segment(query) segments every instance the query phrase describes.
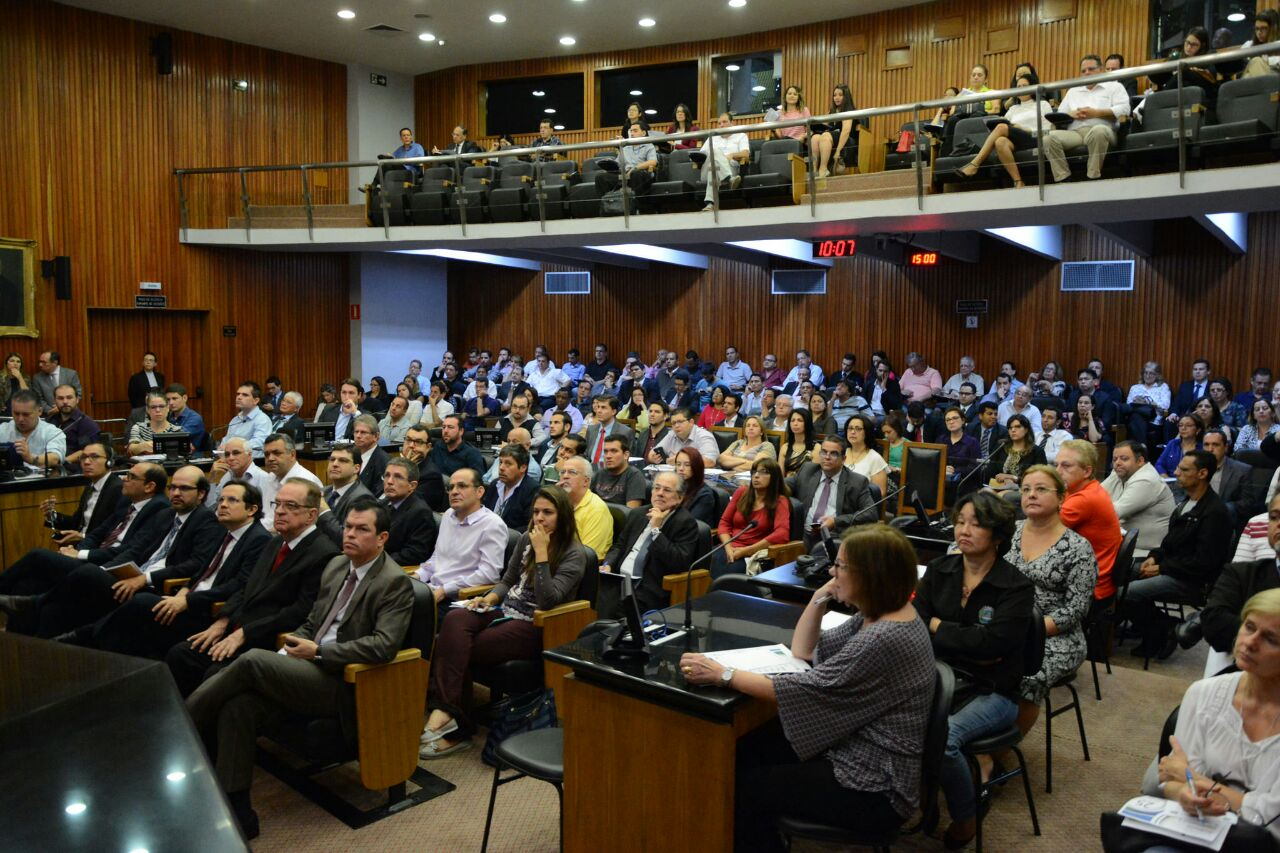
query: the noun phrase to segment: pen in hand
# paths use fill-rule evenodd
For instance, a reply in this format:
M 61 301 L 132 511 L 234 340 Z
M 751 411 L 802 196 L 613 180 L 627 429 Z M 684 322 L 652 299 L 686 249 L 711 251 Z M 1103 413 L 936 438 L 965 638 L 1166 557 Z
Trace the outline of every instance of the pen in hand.
M 1198 797 L 1193 775 L 1189 766 L 1185 768 L 1186 781 L 1193 798 Z M 1200 823 L 1204 822 L 1203 813 L 1197 804 L 1195 808 L 1197 818 Z

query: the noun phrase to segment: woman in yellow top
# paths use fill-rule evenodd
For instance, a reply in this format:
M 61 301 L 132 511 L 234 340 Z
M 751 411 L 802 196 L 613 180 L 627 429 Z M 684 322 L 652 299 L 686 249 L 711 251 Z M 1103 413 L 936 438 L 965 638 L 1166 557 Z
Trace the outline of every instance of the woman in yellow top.
M 991 90 L 988 85 L 989 71 L 986 65 L 979 63 L 971 67 L 967 89 L 974 93 L 983 93 Z M 999 100 L 982 101 L 982 109 L 989 115 L 1001 115 L 1001 106 Z

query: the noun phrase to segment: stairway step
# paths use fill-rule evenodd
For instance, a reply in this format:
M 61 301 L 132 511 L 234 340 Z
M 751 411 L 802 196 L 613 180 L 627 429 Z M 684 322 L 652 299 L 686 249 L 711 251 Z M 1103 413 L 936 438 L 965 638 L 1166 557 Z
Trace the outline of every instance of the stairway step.
M 867 174 L 834 176 L 818 181 L 818 193 L 879 188 L 889 188 L 915 185 L 915 173 L 911 170 L 893 171 Z

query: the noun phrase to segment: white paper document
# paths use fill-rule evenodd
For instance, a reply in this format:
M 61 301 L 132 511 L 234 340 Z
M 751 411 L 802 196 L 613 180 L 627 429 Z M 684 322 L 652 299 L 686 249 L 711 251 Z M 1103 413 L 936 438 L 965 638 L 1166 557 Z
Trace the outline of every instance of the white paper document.
M 1200 845 L 1213 850 L 1221 850 L 1231 826 L 1235 824 L 1237 816 L 1233 813 L 1206 817 L 1202 821 L 1186 813 L 1176 801 L 1150 796 L 1139 796 L 1128 801 L 1119 809 L 1119 813 L 1124 819 L 1121 825 Z
M 794 657 L 786 646 L 782 644 L 724 651 L 708 652 L 705 656 L 727 667 L 766 675 L 791 672 L 802 672 L 811 668 L 809 663 Z

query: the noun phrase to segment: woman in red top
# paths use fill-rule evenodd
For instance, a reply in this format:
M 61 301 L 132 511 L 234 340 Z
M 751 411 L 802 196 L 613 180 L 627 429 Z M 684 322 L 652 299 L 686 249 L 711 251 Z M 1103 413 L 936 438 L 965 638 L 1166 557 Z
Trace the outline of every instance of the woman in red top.
M 709 404 L 703 408 L 697 421 L 697 425 L 705 429 L 709 429 L 714 426 L 720 424 L 725 418 L 725 414 L 722 408 L 725 397 L 725 390 L 721 385 L 717 385 L 713 388 Z
M 665 132 L 668 134 L 691 132 L 696 132 L 700 129 L 687 105 L 682 103 L 677 105 L 674 111 L 673 122 Z M 693 138 L 688 140 L 678 140 L 671 143 L 672 149 L 686 149 L 695 150 L 701 147 L 701 141 Z
M 719 522 L 718 533 L 721 543 L 733 542 L 715 553 L 711 570 L 713 577 L 744 572 L 746 558 L 773 545 L 780 545 L 790 541 L 790 494 L 778 463 L 773 458 L 759 458 L 752 464 L 750 484 L 739 487 L 732 497 Z M 743 533 L 750 521 L 756 522 L 756 527 Z
M 1094 551 L 1098 565 L 1098 577 L 1094 595 L 1095 601 L 1102 601 L 1114 595 L 1117 589 L 1113 569 L 1123 537 L 1112 499 L 1093 476 L 1097 460 L 1097 448 L 1088 441 L 1077 439 L 1062 443 L 1055 461 L 1055 468 L 1066 484 L 1067 493 L 1062 502 L 1059 513 L 1063 524 L 1088 540 Z M 1120 571 L 1127 574 L 1131 568 L 1121 566 Z

